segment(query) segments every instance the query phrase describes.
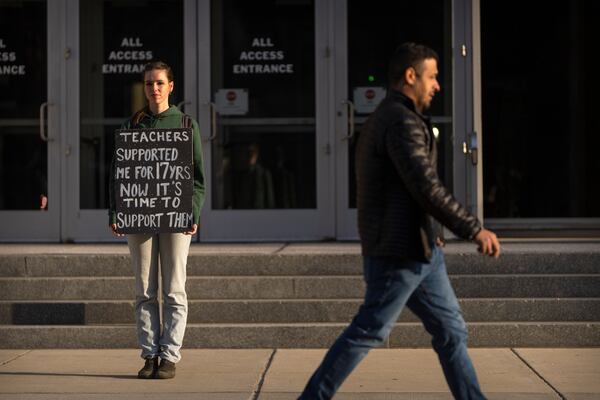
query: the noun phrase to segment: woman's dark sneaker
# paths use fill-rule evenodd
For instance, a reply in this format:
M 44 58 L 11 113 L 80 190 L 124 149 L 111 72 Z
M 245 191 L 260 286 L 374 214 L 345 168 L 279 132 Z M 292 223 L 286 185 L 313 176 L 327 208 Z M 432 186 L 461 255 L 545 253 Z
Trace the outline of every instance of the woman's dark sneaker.
M 155 377 L 156 372 L 158 368 L 158 357 L 153 357 L 155 358 L 147 358 L 146 357 L 144 366 L 138 373 L 138 378 L 143 379 L 150 379 Z
M 159 366 L 156 374 L 156 378 L 161 379 L 170 379 L 175 377 L 175 372 L 176 370 L 175 363 L 172 362 L 164 359 L 161 359 L 160 366 Z

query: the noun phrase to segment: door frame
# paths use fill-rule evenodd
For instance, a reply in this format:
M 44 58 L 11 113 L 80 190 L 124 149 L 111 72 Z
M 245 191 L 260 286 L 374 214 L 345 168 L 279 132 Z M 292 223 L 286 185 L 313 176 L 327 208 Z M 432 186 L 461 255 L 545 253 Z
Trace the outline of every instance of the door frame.
M 453 170 L 453 193 L 457 200 L 481 221 L 483 220 L 483 201 L 481 135 L 481 93 L 479 61 L 480 57 L 479 41 L 474 39 L 473 34 L 474 30 L 479 28 L 479 7 L 473 7 L 473 2 L 478 0 L 453 0 L 452 9 L 454 87 L 453 102 L 454 131 Z M 446 229 L 447 237 L 453 237 L 452 233 Z
M 60 153 L 61 145 L 64 140 L 64 125 L 65 95 L 63 86 L 64 50 L 64 41 L 65 11 L 66 5 L 64 0 L 50 1 L 46 0 L 47 69 L 46 73 L 47 97 L 47 135 L 49 139 L 47 143 L 47 185 L 48 207 L 47 211 L 35 210 L 0 210 L 0 218 L 3 222 L 0 227 L 0 240 L 4 242 L 56 242 L 60 240 L 60 217 L 64 200 L 62 202 Z M 27 126 L 34 124 L 33 120 L 20 121 Z
M 479 71 L 473 65 L 480 60 L 472 55 L 479 53 L 479 49 L 474 47 L 472 31 L 479 28 L 474 16 L 478 11 L 471 12 L 470 4 L 472 0 L 453 0 L 451 8 L 452 39 L 452 76 L 453 82 L 452 105 L 453 149 L 452 156 L 453 190 L 454 196 L 472 212 L 482 218 L 482 185 L 481 152 L 476 166 L 471 165 L 470 159 L 462 152 L 462 144 L 467 141 L 469 133 L 476 132 L 479 144 L 481 142 L 481 117 L 476 112 L 480 106 L 480 86 L 478 81 L 474 82 L 475 78 L 480 79 L 473 73 Z M 348 84 L 348 12 L 347 1 L 335 1 L 335 7 L 333 24 L 334 46 L 337 50 L 334 59 L 335 92 L 333 108 L 335 106 L 335 128 L 336 180 L 337 232 L 336 236 L 338 240 L 358 240 L 357 211 L 348 207 L 349 174 L 348 165 L 348 141 L 344 139 L 348 134 L 348 112 L 342 101 L 350 99 Z M 445 118 L 433 117 L 432 122 L 444 122 Z M 446 231 L 445 237 L 452 237 L 453 233 Z M 467 52 L 463 56 L 463 44 Z
M 587 238 L 597 236 L 600 232 L 600 218 L 595 217 L 583 218 L 579 217 L 571 218 L 488 218 L 484 221 L 483 196 L 483 174 L 482 151 L 480 150 L 480 160 L 477 170 L 476 181 L 477 188 L 475 192 L 477 197 L 471 200 L 477 204 L 477 217 L 485 223 L 486 227 L 498 232 L 505 237 L 554 237 Z M 472 28 L 467 37 L 472 43 L 472 64 L 473 122 L 478 139 L 479 149 L 483 149 L 482 140 L 482 108 L 481 49 L 480 8 L 481 0 L 468 0 L 466 5 L 470 5 L 469 14 Z
M 113 236 L 108 226 L 108 209 L 80 209 L 80 202 L 80 60 L 79 0 L 61 0 L 67 2 L 66 21 L 62 28 L 66 30 L 66 48 L 71 49 L 71 57 L 66 60 L 64 84 L 69 95 L 65 101 L 67 111 L 65 117 L 66 135 L 63 155 L 63 194 L 64 198 L 61 216 L 62 223 L 61 236 L 63 242 L 112 242 L 117 241 L 122 242 L 126 239 Z M 195 80 L 195 61 L 197 57 L 197 39 L 195 18 L 196 4 L 194 0 L 185 0 L 183 5 L 184 43 L 184 92 L 185 112 L 196 118 L 197 88 Z
M 358 240 L 357 210 L 350 208 L 348 203 L 349 183 L 349 141 L 348 137 L 350 116 L 348 107 L 344 102 L 350 99 L 350 91 L 348 85 L 348 0 L 343 1 L 336 1 L 333 6 L 335 7 L 330 23 L 332 27 L 335 52 L 332 68 L 334 72 L 334 98 L 332 106 L 335 114 L 331 114 L 334 122 L 333 137 L 336 159 L 336 192 L 335 196 L 336 206 L 336 239 L 341 240 Z
M 331 145 L 327 136 L 330 110 L 329 96 L 331 92 L 327 89 L 329 80 L 330 66 L 329 33 L 327 29 L 330 9 L 330 1 L 315 1 L 314 7 L 315 25 L 315 117 L 316 187 L 317 205 L 316 209 L 234 210 L 212 210 L 212 164 L 210 135 L 212 131 L 211 122 L 211 104 L 214 90 L 211 86 L 211 0 L 199 0 L 197 14 L 198 28 L 198 86 L 199 90 L 198 113 L 202 140 L 207 194 L 201 216 L 200 233 L 200 240 L 206 242 L 308 240 L 322 240 L 334 238 L 335 231 L 334 220 L 330 216 L 334 211 L 333 190 L 331 183 L 333 178 L 333 158 L 329 154 Z

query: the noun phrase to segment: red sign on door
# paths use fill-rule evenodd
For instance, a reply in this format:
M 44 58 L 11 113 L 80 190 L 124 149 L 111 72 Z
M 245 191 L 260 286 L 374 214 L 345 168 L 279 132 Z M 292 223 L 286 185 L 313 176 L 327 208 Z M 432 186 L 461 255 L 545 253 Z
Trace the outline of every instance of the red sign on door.
M 232 91 L 228 91 L 226 95 L 227 100 L 230 102 L 234 102 L 236 100 L 237 96 L 236 92 Z

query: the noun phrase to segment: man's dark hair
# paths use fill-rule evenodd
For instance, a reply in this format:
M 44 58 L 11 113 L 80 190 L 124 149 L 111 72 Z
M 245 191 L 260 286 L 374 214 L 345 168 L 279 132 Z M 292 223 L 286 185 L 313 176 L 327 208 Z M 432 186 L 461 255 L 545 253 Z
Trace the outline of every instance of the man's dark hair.
M 404 74 L 407 69 L 413 67 L 418 74 L 422 71 L 422 64 L 425 59 L 434 59 L 439 62 L 438 54 L 432 49 L 424 45 L 408 42 L 397 47 L 393 54 L 389 63 L 388 72 L 389 85 L 394 85 L 404 80 Z
M 145 78 L 145 73 L 154 70 L 165 70 L 166 75 L 169 82 L 172 82 L 174 79 L 173 73 L 170 66 L 165 63 L 166 62 L 158 61 L 151 61 L 153 62 L 149 62 L 144 66 L 144 70 L 142 73 L 142 80 L 146 79 Z

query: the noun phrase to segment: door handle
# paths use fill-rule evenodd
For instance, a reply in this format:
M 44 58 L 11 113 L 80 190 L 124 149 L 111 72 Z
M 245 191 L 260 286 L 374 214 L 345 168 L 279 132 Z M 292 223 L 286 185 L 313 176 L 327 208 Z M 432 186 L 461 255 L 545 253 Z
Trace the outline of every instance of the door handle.
M 355 107 L 353 102 L 349 100 L 344 100 L 340 103 L 347 105 L 348 121 L 348 131 L 349 133 L 343 137 L 343 140 L 349 140 L 353 138 L 355 133 L 355 125 L 354 121 Z
M 478 165 L 478 147 L 477 136 L 476 132 L 472 132 L 468 137 L 468 144 L 466 140 L 463 143 L 463 152 L 466 156 L 470 157 L 472 165 Z
M 40 137 L 42 141 L 46 142 L 50 142 L 54 140 L 53 138 L 49 138 L 46 133 L 45 126 L 45 112 L 48 107 L 49 106 L 53 106 L 53 103 L 45 102 L 40 105 Z
M 204 103 L 210 107 L 211 115 L 211 133 L 209 137 L 208 136 L 208 141 L 213 141 L 217 136 L 217 125 L 216 121 L 217 117 L 216 104 L 213 102 Z

